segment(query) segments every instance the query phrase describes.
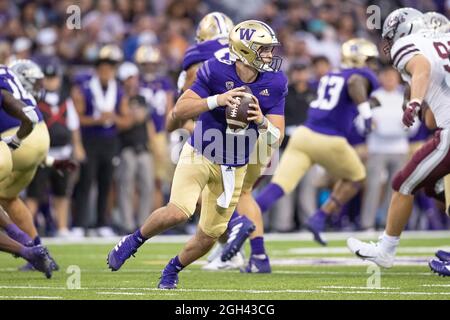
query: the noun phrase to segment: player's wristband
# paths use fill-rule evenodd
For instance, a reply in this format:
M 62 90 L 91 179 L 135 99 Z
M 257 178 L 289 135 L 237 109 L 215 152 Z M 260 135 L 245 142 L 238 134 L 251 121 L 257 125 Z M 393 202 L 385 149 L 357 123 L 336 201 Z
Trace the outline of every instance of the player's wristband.
M 26 108 L 25 106 L 22 110 L 27 118 L 29 118 L 33 125 L 37 124 L 39 122 L 39 118 L 37 113 L 36 112 L 34 107 L 28 106 Z
M 46 167 L 52 167 L 55 161 L 55 158 L 51 156 L 47 155 L 45 160 L 44 163 Z
M 207 105 L 210 111 L 218 107 L 218 95 L 213 95 L 215 96 L 210 96 L 206 99 Z
M 268 122 L 269 122 L 267 118 L 265 117 L 263 117 L 263 119 L 261 123 L 256 123 L 258 127 L 258 128 L 267 127 Z
M 365 101 L 357 106 L 358 111 L 360 115 L 361 115 L 364 120 L 369 119 L 372 117 L 372 113 L 369 101 Z
M 265 134 L 267 137 L 267 141 L 268 145 L 272 145 L 277 143 L 279 141 L 281 134 L 280 130 L 276 127 L 265 117 L 262 125 L 258 126 L 258 132 L 261 134 Z

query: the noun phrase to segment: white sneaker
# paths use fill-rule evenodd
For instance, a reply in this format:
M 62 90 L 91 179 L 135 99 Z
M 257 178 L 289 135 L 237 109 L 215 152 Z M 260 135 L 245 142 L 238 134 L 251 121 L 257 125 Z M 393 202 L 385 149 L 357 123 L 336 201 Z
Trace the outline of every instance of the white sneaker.
M 211 262 L 216 259 L 216 258 L 221 256 L 224 246 L 225 248 L 226 243 L 221 243 L 217 242 L 213 249 L 211 250 L 209 256 L 208 254 L 207 261 L 210 262 Z
M 347 245 L 350 251 L 358 257 L 364 260 L 370 261 L 376 264 L 381 267 L 388 268 L 392 267 L 395 257 L 395 253 L 391 254 L 384 251 L 380 249 L 379 243 L 366 243 L 359 240 L 355 238 L 349 238 L 347 241 Z
M 71 237 L 71 233 L 66 227 L 65 229 L 61 229 L 56 232 L 56 237 L 58 238 L 65 239 L 69 239 Z
M 239 269 L 245 266 L 245 262 L 244 255 L 240 252 L 239 252 L 230 260 L 223 262 L 221 259 L 220 253 L 213 261 L 202 267 L 202 270 L 211 271 L 232 270 Z
M 70 237 L 73 238 L 77 239 L 84 238 L 85 236 L 85 232 L 84 228 L 78 227 L 73 227 L 70 231 Z
M 116 235 L 116 234 L 111 227 L 101 227 L 96 230 L 98 235 L 101 237 L 105 238 L 108 237 L 115 237 Z

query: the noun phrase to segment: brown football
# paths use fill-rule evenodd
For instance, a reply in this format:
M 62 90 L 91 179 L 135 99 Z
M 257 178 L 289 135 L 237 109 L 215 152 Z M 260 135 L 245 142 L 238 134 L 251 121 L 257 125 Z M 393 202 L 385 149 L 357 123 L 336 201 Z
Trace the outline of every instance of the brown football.
M 229 128 L 233 130 L 239 130 L 244 129 L 248 126 L 249 122 L 247 119 L 248 115 L 249 104 L 253 102 L 251 89 L 247 86 L 244 86 L 245 88 L 246 95 L 242 97 L 237 97 L 237 100 L 239 100 L 239 104 L 231 107 L 226 106 L 226 120 Z

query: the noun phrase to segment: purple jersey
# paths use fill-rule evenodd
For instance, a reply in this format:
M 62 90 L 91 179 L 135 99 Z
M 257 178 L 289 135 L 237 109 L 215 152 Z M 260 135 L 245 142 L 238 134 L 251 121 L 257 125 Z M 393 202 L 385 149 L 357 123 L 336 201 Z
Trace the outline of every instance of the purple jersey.
M 15 99 L 22 101 L 25 106 L 35 107 L 35 110 L 38 115 L 40 121 L 43 120 L 42 114 L 36 106 L 36 101 L 32 95 L 24 89 L 22 85 L 14 73 L 5 66 L 0 66 L 0 89 L 5 90 L 9 92 L 13 95 Z M 3 132 L 9 129 L 20 126 L 21 122 L 17 119 L 7 114 L 2 106 L 3 97 L 0 91 L 0 132 Z
M 234 62 L 226 61 L 220 61 L 216 59 L 210 59 L 204 63 L 197 73 L 197 78 L 191 88 L 196 93 L 202 98 L 223 93 L 233 88 L 247 85 L 258 100 L 263 114 L 284 115 L 285 98 L 287 94 L 287 77 L 281 72 L 268 72 L 260 73 L 255 81 L 251 83 L 244 83 L 237 75 Z M 189 143 L 198 151 L 215 163 L 233 166 L 238 166 L 246 164 L 258 136 L 257 126 L 252 122 L 243 134 L 235 134 L 228 132 L 225 113 L 225 107 L 219 107 L 209 111 L 202 113 L 197 120 L 195 128 Z
M 174 87 L 171 81 L 168 77 L 159 77 L 154 80 L 149 82 L 141 81 L 139 92 L 140 96 L 141 95 L 145 98 L 147 105 L 151 107 L 151 117 L 155 127 L 156 132 L 162 132 L 165 128 L 165 122 L 167 103 L 167 92 L 174 91 Z
M 353 123 L 350 131 L 347 137 L 346 137 L 349 144 L 353 146 L 364 144 L 366 143 L 366 137 L 360 132 L 359 131 L 355 123 Z
M 189 47 L 185 53 L 182 65 L 182 69 L 186 71 L 191 66 L 198 63 L 203 62 L 210 59 L 214 57 L 218 59 L 229 60 L 229 49 L 228 42 L 223 39 L 217 39 L 215 40 L 211 40 L 199 43 Z
M 351 98 L 348 92 L 348 80 L 352 75 L 356 74 L 360 75 L 369 80 L 370 86 L 369 95 L 380 86 L 375 74 L 368 68 L 350 68 L 334 72 L 330 72 L 321 78 L 319 84 L 317 93 L 318 97 L 315 101 L 311 102 L 305 126 L 314 131 L 325 134 L 348 137 L 351 131 L 354 120 L 358 113 L 357 107 Z
M 95 84 L 99 79 L 95 76 L 88 77 L 87 76 L 80 79 L 78 83 L 80 89 L 83 95 L 85 106 L 84 115 L 92 117 L 99 117 L 102 112 L 106 112 L 101 109 L 103 102 L 96 100 L 95 88 L 99 88 Z M 107 137 L 113 137 L 117 135 L 117 129 L 114 124 L 109 125 L 81 126 L 81 132 L 84 137 L 98 136 Z M 116 114 L 120 114 L 120 105 L 123 94 L 123 89 L 117 80 L 113 80 L 110 84 L 112 87 L 108 87 L 106 93 L 104 89 L 97 93 L 106 97 L 112 96 L 114 105 L 112 110 L 109 112 L 115 112 Z M 111 96 L 109 90 L 113 91 L 112 92 Z

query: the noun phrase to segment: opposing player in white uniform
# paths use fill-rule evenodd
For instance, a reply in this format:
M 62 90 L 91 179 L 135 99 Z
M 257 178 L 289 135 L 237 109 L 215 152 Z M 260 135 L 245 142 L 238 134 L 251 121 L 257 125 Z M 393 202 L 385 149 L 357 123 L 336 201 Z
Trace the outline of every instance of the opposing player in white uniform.
M 386 41 L 385 52 L 391 56 L 393 66 L 399 71 L 403 79 L 410 85 L 411 91 L 402 119 L 405 126 L 410 127 L 422 110 L 422 106 L 425 101 L 434 115 L 438 129 L 433 137 L 416 152 L 412 158 L 396 176 L 392 183 L 394 191 L 388 213 L 387 223 L 385 231 L 376 244 L 369 244 L 350 237 L 347 241 L 348 247 L 354 254 L 363 259 L 371 261 L 380 266 L 388 268 L 393 265 L 396 249 L 399 244 L 400 236 L 412 212 L 414 193 L 422 187 L 431 192 L 438 180 L 450 173 L 450 35 L 434 32 L 425 31 L 426 25 L 421 12 L 411 8 L 402 8 L 391 13 L 384 22 L 382 37 Z

